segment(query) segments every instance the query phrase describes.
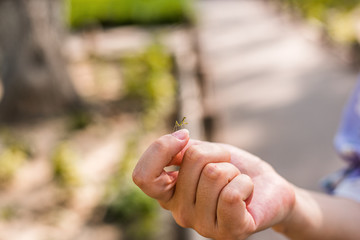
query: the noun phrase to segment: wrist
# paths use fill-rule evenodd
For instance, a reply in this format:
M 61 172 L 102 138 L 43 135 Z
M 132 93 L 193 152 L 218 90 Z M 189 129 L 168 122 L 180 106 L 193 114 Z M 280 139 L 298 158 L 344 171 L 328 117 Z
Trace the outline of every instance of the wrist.
M 273 226 L 273 228 L 275 231 L 285 235 L 291 239 L 306 239 L 306 237 L 312 234 L 307 232 L 312 230 L 317 228 L 317 223 L 321 222 L 319 220 L 321 216 L 318 204 L 316 202 L 308 191 L 294 186 L 295 194 L 295 200 L 293 208 L 291 209 L 281 222 Z

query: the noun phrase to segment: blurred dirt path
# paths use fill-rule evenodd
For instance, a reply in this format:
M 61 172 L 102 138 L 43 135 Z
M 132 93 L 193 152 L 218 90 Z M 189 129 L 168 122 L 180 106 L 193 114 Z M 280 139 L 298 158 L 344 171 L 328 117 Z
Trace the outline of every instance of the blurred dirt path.
M 337 128 L 343 106 L 355 83 L 356 75 L 341 62 L 336 55 L 322 45 L 317 31 L 277 11 L 264 1 L 256 0 L 213 0 L 211 1 L 200 1 L 198 6 L 199 28 L 199 39 L 206 79 L 210 83 L 207 88 L 209 98 L 205 100 L 215 117 L 215 125 L 213 140 L 232 144 L 256 154 L 273 165 L 278 172 L 294 184 L 311 189 L 319 190 L 319 179 L 343 166 L 333 150 L 332 140 Z M 269 230 L 252 236 L 252 240 L 285 239 Z

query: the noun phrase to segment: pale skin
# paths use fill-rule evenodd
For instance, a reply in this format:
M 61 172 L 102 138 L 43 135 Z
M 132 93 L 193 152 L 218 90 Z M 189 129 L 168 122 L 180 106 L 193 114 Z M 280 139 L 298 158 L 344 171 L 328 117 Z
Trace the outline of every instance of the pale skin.
M 145 193 L 159 202 L 162 207 L 171 211 L 175 220 L 180 226 L 193 228 L 203 236 L 219 240 L 242 240 L 254 233 L 270 227 L 292 239 L 324 239 L 329 240 L 360 239 L 360 204 L 353 201 L 312 192 L 296 187 L 277 174 L 271 166 L 254 155 L 229 145 L 190 140 L 188 131 L 183 129 L 172 134 L 165 135 L 156 140 L 143 154 L 133 172 L 133 180 Z M 164 168 L 171 165 L 180 165 L 180 171 L 166 172 Z

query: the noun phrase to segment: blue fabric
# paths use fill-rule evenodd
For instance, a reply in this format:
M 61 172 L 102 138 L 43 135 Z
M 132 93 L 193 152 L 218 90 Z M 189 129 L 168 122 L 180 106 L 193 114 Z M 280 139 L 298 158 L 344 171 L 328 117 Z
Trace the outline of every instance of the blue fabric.
M 353 199 L 360 202 L 360 77 L 354 91 L 343 113 L 342 120 L 334 141 L 335 148 L 340 157 L 348 163 L 348 167 L 337 172 L 329 176 L 322 182 L 327 192 L 337 195 Z
M 345 109 L 340 127 L 334 141 L 335 147 L 340 156 L 345 160 L 351 165 L 360 165 L 360 78 L 353 94 L 350 99 L 349 103 Z

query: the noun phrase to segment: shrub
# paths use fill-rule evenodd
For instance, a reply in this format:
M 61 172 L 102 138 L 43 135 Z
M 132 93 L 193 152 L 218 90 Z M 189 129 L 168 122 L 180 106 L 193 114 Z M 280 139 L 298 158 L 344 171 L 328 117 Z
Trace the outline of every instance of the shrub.
M 189 17 L 189 0 L 122 0 L 68 0 L 69 18 L 70 26 L 76 28 L 89 25 L 100 24 L 112 25 L 135 24 L 151 24 L 185 22 Z

